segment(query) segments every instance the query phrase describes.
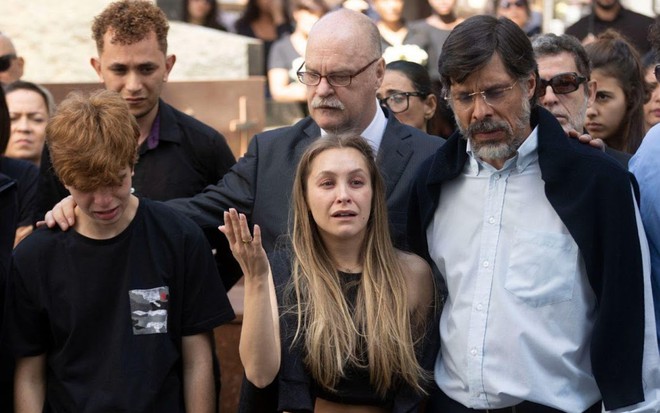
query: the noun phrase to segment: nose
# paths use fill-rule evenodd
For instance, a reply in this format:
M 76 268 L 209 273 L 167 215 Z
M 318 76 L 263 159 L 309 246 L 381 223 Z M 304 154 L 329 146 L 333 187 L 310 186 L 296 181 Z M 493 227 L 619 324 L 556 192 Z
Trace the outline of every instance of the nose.
M 95 204 L 99 206 L 103 207 L 109 204 L 112 198 L 112 190 L 109 188 L 103 187 L 105 188 L 100 188 L 95 190 L 93 196 Z
M 589 104 L 586 111 L 586 117 L 590 119 L 595 118 L 593 117 L 597 116 L 598 112 L 597 108 L 595 104 Z
M 142 81 L 141 76 L 133 71 L 132 71 L 127 75 L 126 80 L 125 88 L 132 93 L 140 91 L 142 87 Z
M 349 188 L 347 184 L 338 184 L 336 188 L 337 188 L 337 203 L 351 203 L 351 200 Z
M 328 83 L 327 78 L 323 77 L 322 79 L 321 77 L 320 83 L 316 86 L 315 87 L 315 94 L 319 96 L 324 97 L 328 96 L 334 93 L 334 90 L 332 86 Z
M 547 87 L 546 85 L 545 95 L 542 97 L 540 99 L 541 104 L 546 107 L 552 106 L 558 102 L 558 98 L 557 96 L 552 89 L 552 88 L 549 84 Z
M 658 102 L 656 101 L 660 101 L 660 85 L 657 85 L 654 89 L 651 96 L 652 96 L 652 100 Z
M 474 106 L 472 112 L 472 118 L 476 120 L 481 120 L 487 117 L 492 116 L 492 108 L 486 101 L 485 97 L 482 93 L 478 93 L 473 97 L 474 101 Z
M 11 123 L 14 128 L 19 131 L 26 132 L 30 130 L 30 123 L 28 120 L 27 116 L 21 116 L 15 120 Z

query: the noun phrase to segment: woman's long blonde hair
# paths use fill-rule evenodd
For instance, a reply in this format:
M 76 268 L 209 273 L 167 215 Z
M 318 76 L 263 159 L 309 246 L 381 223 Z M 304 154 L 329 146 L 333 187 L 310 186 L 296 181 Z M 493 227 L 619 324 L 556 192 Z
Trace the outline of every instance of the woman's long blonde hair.
M 293 186 L 293 225 L 291 238 L 293 253 L 292 276 L 286 292 L 288 308 L 297 318 L 297 327 L 293 342 L 302 344 L 304 351 L 304 361 L 315 380 L 326 389 L 332 391 L 349 366 L 368 367 L 371 382 L 382 397 L 402 381 L 422 393 L 425 374 L 415 355 L 415 343 L 423 330 L 424 315 L 410 314 L 404 271 L 391 240 L 388 225 L 384 183 L 377 169 L 372 148 L 362 137 L 355 135 L 331 135 L 319 139 L 305 151 L 298 166 Z M 336 268 L 324 245 L 307 203 L 307 181 L 313 160 L 327 149 L 353 148 L 359 151 L 367 163 L 373 188 L 371 211 L 361 252 L 363 259 L 362 281 L 358 289 L 355 310 L 351 310 L 342 290 Z

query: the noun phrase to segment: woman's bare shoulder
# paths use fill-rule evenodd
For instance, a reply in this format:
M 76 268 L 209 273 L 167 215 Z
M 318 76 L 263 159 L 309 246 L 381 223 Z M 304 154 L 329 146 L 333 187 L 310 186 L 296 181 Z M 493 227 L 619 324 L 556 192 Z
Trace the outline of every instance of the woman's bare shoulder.
M 434 290 L 435 290 L 433 280 L 431 268 L 425 260 L 416 254 L 397 250 L 398 257 L 402 265 L 409 291 L 414 300 L 419 301 L 426 301 L 432 299 Z

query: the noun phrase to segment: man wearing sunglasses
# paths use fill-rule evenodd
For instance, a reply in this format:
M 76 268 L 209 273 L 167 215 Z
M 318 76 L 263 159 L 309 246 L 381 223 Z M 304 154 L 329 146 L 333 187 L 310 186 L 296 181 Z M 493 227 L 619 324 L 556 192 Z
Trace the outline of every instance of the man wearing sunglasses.
M 18 80 L 22 77 L 24 68 L 24 61 L 23 57 L 17 55 L 16 50 L 10 38 L 6 34 L 0 33 L 0 85 L 6 85 Z
M 509 19 L 480 15 L 468 19 L 452 31 L 443 46 L 439 69 L 446 97 L 454 111 L 459 129 L 434 155 L 422 164 L 411 194 L 408 230 L 411 249 L 435 266 L 447 293 L 438 327 L 441 344 L 433 375 L 438 388 L 432 393 L 427 411 L 458 413 L 486 412 L 519 413 L 601 412 L 602 407 L 619 412 L 659 412 L 660 364 L 652 309 L 648 250 L 636 207 L 631 175 L 600 151 L 569 139 L 557 119 L 537 103 L 538 70 L 532 46 L 524 32 Z M 554 81 L 555 88 L 573 88 Z
M 585 49 L 574 36 L 564 35 L 558 36 L 550 33 L 537 36 L 533 38 L 532 43 L 539 73 L 539 85 L 537 89 L 538 102 L 554 115 L 568 134 L 573 130 L 583 134 L 587 107 L 594 101 L 596 93 L 596 81 L 589 78 L 591 72 L 588 58 Z M 631 155 L 605 146 L 605 152 L 614 158 L 626 168 Z

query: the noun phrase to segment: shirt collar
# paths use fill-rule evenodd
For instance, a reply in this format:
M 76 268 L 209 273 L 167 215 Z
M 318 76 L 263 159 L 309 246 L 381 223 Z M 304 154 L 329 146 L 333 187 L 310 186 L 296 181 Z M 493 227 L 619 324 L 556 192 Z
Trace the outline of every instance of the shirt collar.
M 158 146 L 160 138 L 160 113 L 158 113 L 154 120 L 149 134 L 146 140 L 147 149 L 150 150 L 154 149 Z
M 380 105 L 377 101 L 377 108 L 376 113 L 370 124 L 362 131 L 361 136 L 365 138 L 370 144 L 375 153 L 377 153 L 381 143 L 387 124 L 387 119 L 383 110 L 380 109 Z M 325 136 L 329 133 L 321 128 L 321 137 Z
M 536 126 L 518 149 L 516 155 L 506 161 L 501 171 L 514 168 L 520 173 L 524 171 L 529 165 L 538 159 L 538 126 Z M 481 171 L 486 170 L 490 172 L 495 172 L 496 170 L 493 166 L 477 158 L 472 151 L 470 142 L 468 139 L 466 149 L 469 161 L 466 165 L 466 173 L 470 175 L 478 176 Z

